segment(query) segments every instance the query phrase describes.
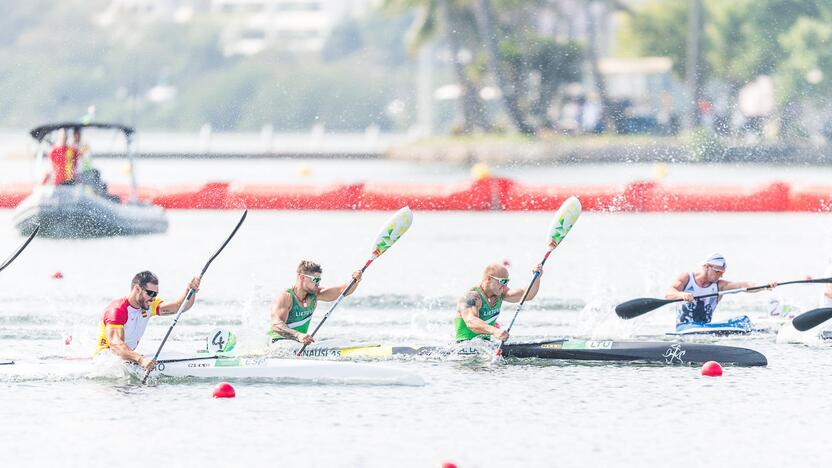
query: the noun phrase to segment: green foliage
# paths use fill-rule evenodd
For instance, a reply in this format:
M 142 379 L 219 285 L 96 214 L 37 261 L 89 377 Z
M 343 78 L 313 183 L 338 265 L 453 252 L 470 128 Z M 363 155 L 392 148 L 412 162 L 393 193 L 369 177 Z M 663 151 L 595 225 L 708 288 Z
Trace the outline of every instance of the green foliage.
M 787 57 L 780 65 L 778 72 L 779 79 L 779 90 L 778 97 L 781 103 L 785 103 L 800 97 L 809 98 L 819 98 L 827 101 L 832 89 L 832 26 L 829 19 L 800 18 L 788 32 L 780 36 L 780 43 Z
M 624 22 L 624 27 L 620 30 L 618 39 L 624 55 L 635 56 L 666 56 L 672 58 L 674 71 L 679 78 L 685 76 L 686 36 L 688 17 L 688 0 L 654 0 L 641 6 L 634 15 L 627 16 Z
M 788 55 L 781 45 L 780 36 L 785 33 L 801 18 L 816 18 L 831 7 L 815 0 L 703 0 L 704 26 L 702 48 L 704 52 L 703 76 L 715 78 L 736 85 L 747 83 L 759 75 L 773 73 Z M 620 37 L 626 53 L 633 55 L 658 55 L 671 57 L 674 62 L 674 70 L 680 78 L 685 75 L 686 47 L 688 28 L 689 2 L 685 0 L 657 0 L 639 6 L 623 28 Z
M 552 39 L 532 34 L 528 34 L 524 37 L 506 39 L 500 42 L 500 59 L 508 71 L 510 82 L 520 90 L 520 94 L 529 97 L 523 108 L 542 126 L 551 127 L 547 113 L 551 101 L 563 85 L 581 80 L 582 75 L 583 53 L 582 47 L 574 42 L 560 43 Z M 535 77 L 533 83 L 531 77 Z
M 207 122 L 216 130 L 257 130 L 268 123 L 278 130 L 305 130 L 318 123 L 332 130 L 360 131 L 373 124 L 386 129 L 410 123 L 410 115 L 398 116 L 395 122 L 385 113 L 389 102 L 413 88 L 405 48 L 400 39 L 409 17 L 388 20 L 378 13 L 339 27 L 332 41 L 341 41 L 338 48 L 331 44 L 326 57 L 334 63 L 323 63 L 316 57 L 298 57 L 279 50 L 268 50 L 250 58 L 225 57 L 220 49 L 222 24 L 211 16 L 197 14 L 186 25 L 164 20 L 144 22 L 125 17 L 106 27 L 95 23 L 94 19 L 110 2 L 106 0 L 28 0 L 24 2 L 5 2 L 0 28 L 0 126 L 27 128 L 46 121 L 80 118 L 91 104 L 96 106 L 98 118 L 118 120 L 144 128 L 195 130 Z M 175 99 L 165 102 L 151 102 L 146 92 L 159 84 L 176 87 Z M 352 38 L 351 44 L 344 44 L 345 38 Z

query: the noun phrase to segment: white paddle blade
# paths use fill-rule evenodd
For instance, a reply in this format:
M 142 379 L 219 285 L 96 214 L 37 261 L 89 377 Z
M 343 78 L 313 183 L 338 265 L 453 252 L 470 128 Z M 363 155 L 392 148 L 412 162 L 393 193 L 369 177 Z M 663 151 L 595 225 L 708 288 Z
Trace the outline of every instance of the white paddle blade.
M 385 224 L 374 245 L 373 257 L 378 257 L 386 251 L 408 230 L 412 223 L 413 219 L 413 214 L 410 208 L 406 206 L 395 213 Z
M 581 204 L 577 197 L 571 196 L 563 203 L 557 212 L 549 230 L 549 245 L 552 250 L 561 243 L 578 219 L 581 213 Z

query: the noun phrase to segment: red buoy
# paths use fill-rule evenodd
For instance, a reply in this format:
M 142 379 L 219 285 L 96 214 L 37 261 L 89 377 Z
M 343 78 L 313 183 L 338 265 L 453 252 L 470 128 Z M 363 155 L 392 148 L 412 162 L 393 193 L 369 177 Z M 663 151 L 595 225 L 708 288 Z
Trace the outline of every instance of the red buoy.
M 722 366 L 718 362 L 714 361 L 708 361 L 703 365 L 701 370 L 701 374 L 705 376 L 722 376 L 723 372 Z
M 61 279 L 64 277 L 61 271 L 56 271 L 52 276 L 53 279 Z
M 441 468 L 457 468 L 457 465 L 452 462 L 444 462 L 441 464 Z
M 213 398 L 235 398 L 236 394 L 234 387 L 230 384 L 226 382 L 221 382 L 223 383 L 218 384 L 213 391 Z

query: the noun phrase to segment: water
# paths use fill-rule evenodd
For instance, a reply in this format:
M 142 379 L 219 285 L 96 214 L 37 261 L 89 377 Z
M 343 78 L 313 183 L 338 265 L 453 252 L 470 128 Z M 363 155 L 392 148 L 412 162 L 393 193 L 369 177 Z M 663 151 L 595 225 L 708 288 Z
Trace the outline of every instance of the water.
M 826 454 L 810 434 L 822 434 L 832 421 L 832 407 L 826 390 L 832 383 L 832 361 L 828 347 L 776 344 L 773 336 L 722 339 L 720 343 L 750 347 L 767 354 L 768 368 L 726 368 L 723 378 L 701 378 L 698 368 L 532 362 L 495 365 L 479 361 L 397 360 L 385 364 L 419 373 L 428 383 L 421 387 L 403 387 L 237 382 L 235 400 L 213 400 L 211 381 L 163 382 L 146 388 L 123 378 L 40 372 L 23 378 L 10 366 L 0 367 L 0 449 L 12 466 L 62 463 L 69 466 L 92 466 L 118 461 L 133 466 L 162 463 L 186 466 L 230 465 L 381 466 L 430 467 L 449 460 L 463 467 L 524 466 L 718 466 L 822 466 Z M 821 274 L 832 251 L 829 214 L 585 214 L 547 263 L 540 295 L 523 310 L 512 334 L 519 339 L 568 335 L 593 338 L 659 337 L 673 326 L 673 311 L 663 308 L 631 321 L 617 319 L 611 309 L 617 303 L 638 296 L 660 296 L 679 272 L 690 270 L 714 250 L 725 254 L 729 265 L 726 278 L 764 283 Z M 199 270 L 239 217 L 237 212 L 171 211 L 171 229 L 163 236 L 78 241 L 36 240 L 14 264 L 0 274 L 0 356 L 24 363 L 45 356 L 52 367 L 77 369 L 80 364 L 59 357 L 87 355 L 93 347 L 98 320 L 107 302 L 128 292 L 132 273 L 147 268 L 159 274 L 163 298 L 182 294 L 188 279 Z M 320 332 L 322 336 L 374 342 L 440 345 L 451 341 L 454 301 L 477 281 L 486 262 L 510 260 L 513 287 L 524 287 L 544 252 L 550 213 L 418 213 L 411 231 L 369 268 L 358 292 L 344 301 Z M 201 347 L 204 335 L 217 325 L 235 329 L 242 352 L 260 351 L 270 302 L 276 292 L 291 285 L 296 263 L 307 257 L 324 266 L 324 284 L 343 282 L 365 261 L 385 212 L 251 212 L 243 228 L 205 276 L 197 307 L 182 317 L 167 347 L 187 352 Z M 776 291 L 725 297 L 715 319 L 744 313 L 763 321 L 771 295 L 805 310 L 816 305 L 818 286 L 788 286 Z M 10 227 L 11 211 L 0 211 L 0 256 L 22 241 Z M 152 354 L 167 328 L 167 318 L 153 321 L 138 350 Z M 502 322 L 507 323 L 514 308 L 505 306 Z M 60 270 L 63 280 L 50 278 Z

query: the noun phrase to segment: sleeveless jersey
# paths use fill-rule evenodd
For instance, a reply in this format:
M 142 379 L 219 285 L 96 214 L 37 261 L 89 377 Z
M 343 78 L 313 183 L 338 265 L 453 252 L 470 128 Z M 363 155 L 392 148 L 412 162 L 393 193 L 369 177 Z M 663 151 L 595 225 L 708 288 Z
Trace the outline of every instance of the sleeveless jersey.
M 291 287 L 287 291 L 292 299 L 292 303 L 286 323 L 290 328 L 301 333 L 307 333 L 312 316 L 316 307 L 317 300 L 315 295 L 309 294 L 308 296 L 309 300 L 307 306 L 303 307 L 297 299 Z M 268 334 L 273 341 L 280 340 L 285 338 L 272 330 L 269 330 Z
M 478 313 L 478 317 L 489 325 L 493 325 L 499 315 L 502 303 L 502 296 L 499 297 L 494 305 L 490 305 L 478 287 L 470 289 L 479 295 L 481 301 L 481 305 Z M 456 342 L 468 340 L 478 337 L 489 339 L 491 335 L 478 334 L 470 330 L 462 317 L 457 316 L 455 320 L 456 338 Z
M 693 303 L 681 302 L 677 307 L 677 325 L 692 322 L 707 323 L 711 322 L 713 314 L 717 306 L 718 300 L 718 296 L 695 300 Z M 710 294 L 718 293 L 718 283 L 713 283 L 707 287 L 701 287 L 696 283 L 694 273 L 689 273 L 688 282 L 682 291 L 691 293 L 695 296 Z

